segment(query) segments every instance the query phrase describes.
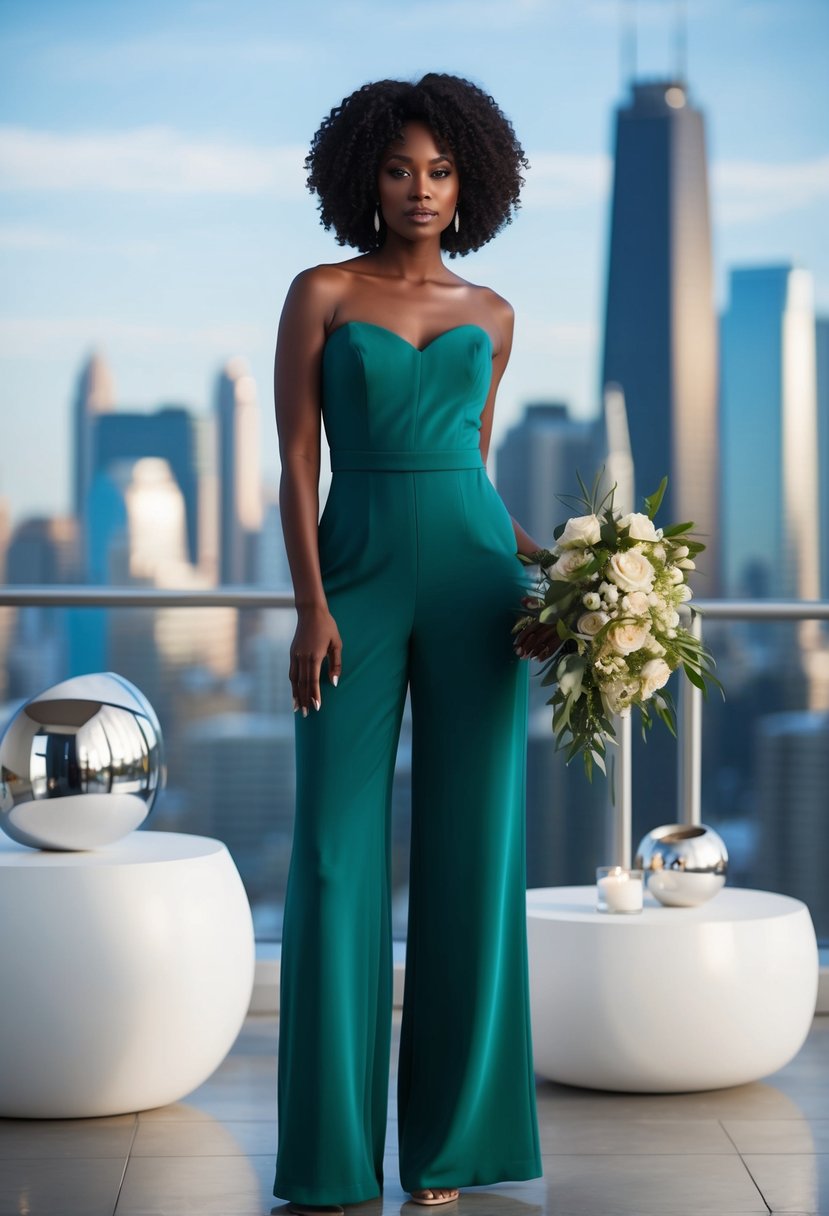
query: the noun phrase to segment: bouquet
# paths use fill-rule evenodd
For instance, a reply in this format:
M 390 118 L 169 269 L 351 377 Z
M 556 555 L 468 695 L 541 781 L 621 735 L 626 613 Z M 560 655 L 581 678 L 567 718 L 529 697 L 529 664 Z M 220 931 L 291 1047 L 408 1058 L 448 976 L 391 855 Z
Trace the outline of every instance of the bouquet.
M 604 761 L 607 739 L 616 741 L 611 716 L 627 717 L 635 704 L 641 713 L 643 739 L 657 713 L 676 738 L 675 709 L 665 686 L 672 672 L 681 666 L 689 679 L 707 696 L 706 678 L 723 688 L 709 668 L 716 663 L 697 638 L 679 625 L 678 604 L 692 599 L 685 572 L 696 568 L 694 558 L 706 545 L 689 539 L 693 521 L 656 529 L 653 522 L 669 479 L 664 476 L 656 493 L 644 499 L 646 512 L 622 514 L 613 508 L 615 485 L 598 506 L 595 502 L 600 471 L 590 496 L 577 472 L 587 513 L 571 517 L 554 529 L 555 546 L 518 557 L 526 564 L 538 564 L 542 572 L 533 595 L 523 597 L 524 611 L 511 630 L 516 634 L 533 621 L 555 624 L 559 644 L 543 665 L 541 683 L 558 685 L 551 700 L 558 751 L 569 740 L 566 764 L 582 750 L 587 778 L 592 781 L 593 761 L 607 775 Z

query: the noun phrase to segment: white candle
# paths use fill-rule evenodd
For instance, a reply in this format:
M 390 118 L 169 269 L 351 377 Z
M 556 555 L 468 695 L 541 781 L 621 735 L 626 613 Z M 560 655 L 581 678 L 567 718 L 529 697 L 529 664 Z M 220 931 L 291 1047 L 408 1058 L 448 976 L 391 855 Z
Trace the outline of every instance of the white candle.
M 616 912 L 626 912 L 637 911 L 643 908 L 643 884 L 641 878 L 632 876 L 623 870 L 598 879 L 598 887 L 608 910 Z

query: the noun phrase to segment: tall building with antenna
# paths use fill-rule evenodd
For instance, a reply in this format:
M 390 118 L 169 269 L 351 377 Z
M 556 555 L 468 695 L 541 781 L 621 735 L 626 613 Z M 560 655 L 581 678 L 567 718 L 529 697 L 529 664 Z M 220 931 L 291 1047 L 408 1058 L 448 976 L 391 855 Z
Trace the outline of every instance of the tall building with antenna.
M 613 184 L 600 396 L 610 384 L 623 394 L 633 460 L 634 510 L 643 510 L 643 497 L 655 490 L 666 473 L 669 481 L 658 519 L 674 522 L 694 520 L 695 530 L 706 545 L 694 591 L 709 597 L 720 595 L 717 329 L 703 114 L 690 103 L 684 67 L 684 33 L 679 19 L 676 34 L 676 69 L 669 78 L 635 81 L 635 29 L 628 30 L 629 98 L 616 110 Z

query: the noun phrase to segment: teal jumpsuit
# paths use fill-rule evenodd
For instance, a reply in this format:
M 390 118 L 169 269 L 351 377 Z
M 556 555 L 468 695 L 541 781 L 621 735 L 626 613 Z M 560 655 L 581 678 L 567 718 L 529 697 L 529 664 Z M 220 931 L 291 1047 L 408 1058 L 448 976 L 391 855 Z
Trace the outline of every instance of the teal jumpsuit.
M 488 477 L 480 452 L 480 417 L 492 381 L 492 342 L 483 327 L 465 323 L 443 333 L 421 350 L 384 326 L 351 320 L 330 333 L 321 362 L 322 411 L 333 476 L 318 531 L 322 586 L 343 641 L 341 680 L 330 685 L 326 657 L 320 677 L 322 709 L 295 715 L 296 811 L 283 921 L 278 1056 L 278 1142 L 274 1196 L 310 1204 L 355 1203 L 381 1195 L 389 1084 L 393 965 L 391 923 L 391 799 L 396 752 L 408 686 L 412 713 L 412 806 L 407 947 L 397 1089 L 400 1182 L 405 1191 L 434 1186 L 459 1187 L 542 1177 L 532 1057 L 526 931 L 526 780 L 528 665 L 515 654 L 511 629 L 532 581 L 518 558 L 511 516 Z

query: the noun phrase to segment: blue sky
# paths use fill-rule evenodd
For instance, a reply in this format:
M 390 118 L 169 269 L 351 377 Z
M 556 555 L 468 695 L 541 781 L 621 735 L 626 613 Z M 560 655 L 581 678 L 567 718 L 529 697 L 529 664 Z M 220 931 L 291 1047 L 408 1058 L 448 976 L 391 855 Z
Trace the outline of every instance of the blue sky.
M 0 398 L 3 421 L 0 486 L 14 523 L 33 513 L 63 513 L 69 505 L 70 404 L 76 376 L 87 351 L 98 348 L 110 363 L 120 408 L 151 409 L 166 401 L 210 409 L 215 375 L 227 357 L 243 355 L 256 379 L 262 415 L 262 469 L 267 482 L 275 487 L 279 471 L 272 393 L 272 359 L 277 323 L 288 283 L 305 266 L 354 256 L 319 225 L 316 198 L 305 189 L 303 163 L 312 134 L 333 105 L 368 80 L 446 71 L 468 77 L 494 95 L 516 128 L 530 161 L 522 207 L 506 230 L 476 254 L 446 263 L 465 278 L 493 286 L 517 309 L 512 361 L 499 390 L 492 449 L 529 399 L 564 400 L 580 418 L 597 413 L 614 107 L 626 96 L 629 73 L 623 65 L 621 14 L 635 11 L 638 20 L 637 73 L 643 79 L 671 74 L 675 62 L 672 0 L 439 0 L 410 4 L 316 0 L 314 4 L 255 0 L 146 0 L 141 5 L 112 0 L 1 0 L 0 21 Z M 790 261 L 812 270 L 818 310 L 829 313 L 829 72 L 829 4 L 824 0 L 687 0 L 685 52 L 691 99 L 706 115 L 718 307 L 726 304 L 729 266 Z

